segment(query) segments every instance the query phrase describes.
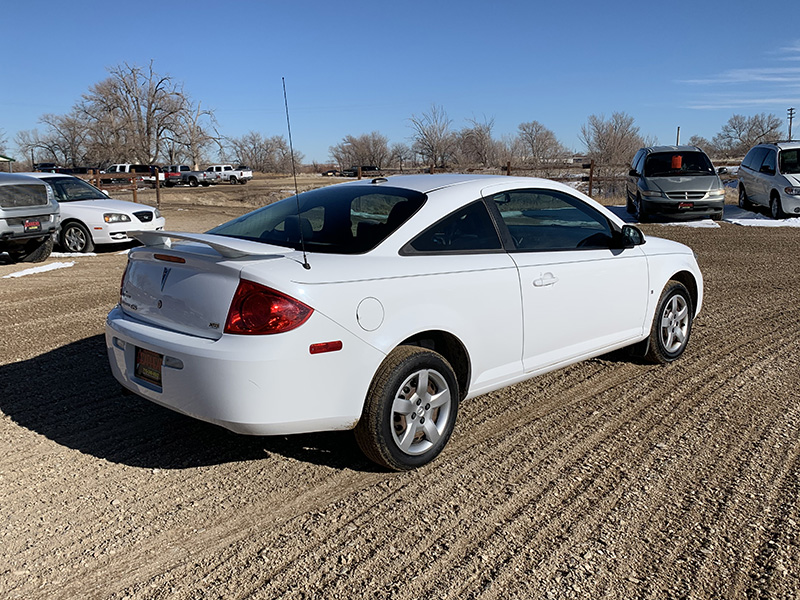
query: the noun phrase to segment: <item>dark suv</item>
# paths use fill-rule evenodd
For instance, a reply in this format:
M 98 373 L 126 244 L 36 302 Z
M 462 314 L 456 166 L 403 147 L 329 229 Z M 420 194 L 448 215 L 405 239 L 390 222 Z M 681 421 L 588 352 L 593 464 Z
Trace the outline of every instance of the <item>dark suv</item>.
M 13 261 L 28 262 L 42 262 L 51 254 L 54 241 L 53 234 L 57 232 L 60 225 L 60 209 L 52 190 L 45 182 L 29 176 L 0 173 L 0 252 L 7 252 Z
M 722 219 L 724 203 L 724 187 L 709 158 L 700 148 L 693 146 L 656 146 L 638 149 L 632 161 L 626 184 L 627 211 L 635 215 L 640 222 L 644 222 L 657 215 L 678 219 L 709 217 L 716 221 Z
M 791 215 L 800 215 L 800 142 L 777 142 L 754 146 L 746 155 L 739 168 L 739 206 L 744 209 L 750 209 L 754 204 L 769 207 L 771 216 L 776 220 Z

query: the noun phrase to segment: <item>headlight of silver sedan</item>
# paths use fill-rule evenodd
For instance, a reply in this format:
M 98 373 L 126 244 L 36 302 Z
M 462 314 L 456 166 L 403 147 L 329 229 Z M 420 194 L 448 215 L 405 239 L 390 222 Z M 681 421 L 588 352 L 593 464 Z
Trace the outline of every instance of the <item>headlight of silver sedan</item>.
M 103 216 L 105 222 L 108 223 L 131 222 L 131 219 L 128 215 L 119 213 L 105 213 Z
M 161 214 L 158 208 L 154 208 L 154 218 L 156 218 L 156 219 L 161 217 Z
M 785 191 L 786 194 L 791 195 L 800 195 L 800 187 L 795 187 L 789 186 L 791 187 L 785 187 L 784 191 Z

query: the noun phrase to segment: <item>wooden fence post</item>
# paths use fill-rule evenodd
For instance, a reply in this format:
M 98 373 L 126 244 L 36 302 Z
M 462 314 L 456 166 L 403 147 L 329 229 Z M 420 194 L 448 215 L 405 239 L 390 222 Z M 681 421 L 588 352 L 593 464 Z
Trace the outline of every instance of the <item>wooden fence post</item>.
M 591 198 L 593 189 L 594 169 L 595 163 L 594 159 L 591 159 L 590 163 L 589 184 L 588 190 L 588 194 Z
M 131 185 L 133 193 L 133 201 L 134 203 L 138 203 L 137 194 L 137 189 L 136 178 L 137 177 L 133 176 L 128 178 Z
M 511 161 L 508 161 L 506 166 L 507 176 L 510 176 L 511 174 Z
M 161 206 L 161 202 L 160 185 L 159 176 L 160 168 L 156 166 L 154 169 L 155 179 L 155 187 L 156 193 L 157 207 L 160 211 Z

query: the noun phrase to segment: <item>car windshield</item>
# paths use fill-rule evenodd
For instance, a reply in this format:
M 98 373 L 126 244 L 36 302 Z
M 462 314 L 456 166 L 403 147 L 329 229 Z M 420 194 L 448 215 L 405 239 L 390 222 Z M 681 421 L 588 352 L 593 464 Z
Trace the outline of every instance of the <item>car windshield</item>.
M 712 163 L 703 152 L 677 151 L 675 152 L 661 152 L 650 154 L 645 161 L 644 177 L 664 177 L 704 175 L 711 175 L 715 173 Z
M 793 149 L 791 150 L 784 150 L 780 152 L 780 172 L 783 174 L 800 174 L 800 149 Z
M 261 242 L 302 250 L 301 238 L 307 251 L 336 254 L 359 254 L 371 250 L 384 240 L 422 206 L 427 198 L 423 193 L 403 189 L 366 184 L 325 187 L 290 197 L 252 212 L 212 229 L 208 233 Z
M 108 199 L 108 196 L 90 184 L 78 178 L 72 177 L 53 177 L 44 179 L 52 188 L 56 197 L 59 202 L 67 202 L 87 200 Z

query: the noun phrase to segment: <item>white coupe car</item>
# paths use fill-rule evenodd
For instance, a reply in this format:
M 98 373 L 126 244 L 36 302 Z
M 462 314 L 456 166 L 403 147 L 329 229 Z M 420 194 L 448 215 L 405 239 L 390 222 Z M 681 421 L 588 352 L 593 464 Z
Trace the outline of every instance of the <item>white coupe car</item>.
M 588 197 L 564 185 L 547 180 L 498 176 L 414 175 L 351 182 L 310 191 L 264 207 L 201 234 L 162 232 L 132 234 L 146 245 L 130 252 L 119 304 L 107 315 L 106 342 L 112 371 L 123 386 L 145 398 L 179 412 L 245 434 L 279 434 L 354 429 L 358 445 L 371 460 L 394 470 L 412 469 L 430 461 L 440 453 L 452 433 L 461 401 L 627 345 L 652 362 L 671 362 L 683 353 L 703 297 L 703 279 L 691 248 L 671 241 L 648 238 Z
M 91 252 L 98 244 L 115 244 L 133 241 L 128 235 L 128 231 L 159 230 L 164 229 L 165 221 L 158 209 L 146 205 L 109 198 L 106 194 L 80 178 L 65 174 L 36 172 L 26 174 L 46 181 L 51 187 L 60 206 L 62 218 L 59 240 L 60 245 L 65 251 L 82 253 Z

